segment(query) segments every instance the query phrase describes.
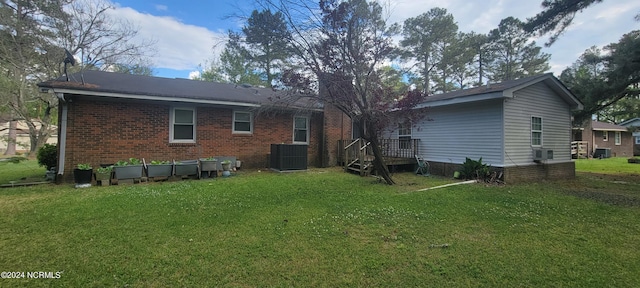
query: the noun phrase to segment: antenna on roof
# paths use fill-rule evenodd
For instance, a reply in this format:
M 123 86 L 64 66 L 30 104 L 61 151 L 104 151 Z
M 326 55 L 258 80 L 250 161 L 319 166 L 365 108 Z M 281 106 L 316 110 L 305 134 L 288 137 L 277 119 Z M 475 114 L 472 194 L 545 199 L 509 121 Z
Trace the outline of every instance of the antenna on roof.
M 71 53 L 65 48 L 65 58 L 63 62 L 64 62 L 64 73 L 66 77 L 66 80 L 69 81 L 69 78 L 67 70 L 67 64 L 72 64 L 70 65 L 74 66 L 76 62 L 75 59 Z

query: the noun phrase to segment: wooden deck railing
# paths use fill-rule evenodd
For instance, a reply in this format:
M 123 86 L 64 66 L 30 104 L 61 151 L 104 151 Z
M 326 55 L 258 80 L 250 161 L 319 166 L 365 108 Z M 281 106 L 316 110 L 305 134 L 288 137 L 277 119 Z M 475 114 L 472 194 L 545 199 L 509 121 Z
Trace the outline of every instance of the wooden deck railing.
M 419 150 L 419 139 L 409 139 L 405 140 L 401 139 L 381 139 L 380 144 L 383 156 L 391 158 L 408 158 L 415 159 L 415 155 L 420 155 Z M 338 147 L 338 158 L 342 163 L 340 164 L 348 164 L 358 158 L 364 158 L 362 157 L 358 157 L 359 151 L 364 146 L 363 140 L 359 139 L 353 139 L 351 140 L 339 140 Z M 367 146 L 365 151 L 363 151 L 365 156 L 373 157 L 373 153 L 371 147 Z M 365 160 L 365 159 L 357 159 L 359 160 Z

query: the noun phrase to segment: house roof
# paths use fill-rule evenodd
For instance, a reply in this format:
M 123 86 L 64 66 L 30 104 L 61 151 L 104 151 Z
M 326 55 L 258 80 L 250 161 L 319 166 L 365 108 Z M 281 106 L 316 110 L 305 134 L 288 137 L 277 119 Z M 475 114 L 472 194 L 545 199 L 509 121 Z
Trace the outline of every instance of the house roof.
M 418 105 L 417 108 L 440 106 L 456 104 L 502 98 L 514 98 L 513 93 L 519 90 L 540 82 L 544 83 L 559 95 L 563 100 L 569 104 L 572 109 L 577 110 L 583 109 L 583 104 L 551 73 L 550 73 L 514 80 L 510 80 L 498 83 L 492 83 L 477 87 L 440 94 L 431 95 L 426 97 L 425 101 Z
M 151 100 L 185 102 L 223 105 L 257 107 L 276 104 L 276 99 L 284 97 L 285 93 L 281 91 L 276 91 L 269 88 L 255 87 L 248 85 L 241 85 L 174 78 L 167 78 L 100 71 L 90 70 L 69 75 L 69 80 L 64 76 L 56 79 L 43 82 L 37 85 L 43 90 L 51 89 L 55 92 L 86 95 L 91 96 Z M 307 107 L 306 103 L 297 103 L 297 107 Z M 320 108 L 316 104 L 314 108 Z
M 591 126 L 593 131 L 620 131 L 625 132 L 629 130 L 625 127 L 610 123 L 594 121 L 592 121 Z
M 620 126 L 631 127 L 640 127 L 640 117 L 636 117 L 638 118 L 633 118 L 619 123 Z

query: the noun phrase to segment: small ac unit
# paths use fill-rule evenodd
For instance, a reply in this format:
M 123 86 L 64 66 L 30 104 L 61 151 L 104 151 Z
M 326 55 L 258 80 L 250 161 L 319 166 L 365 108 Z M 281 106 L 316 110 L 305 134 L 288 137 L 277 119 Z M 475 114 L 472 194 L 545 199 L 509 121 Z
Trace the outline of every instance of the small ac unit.
M 534 149 L 533 152 L 533 160 L 536 161 L 541 161 L 546 160 L 553 159 L 553 150 L 549 149 Z

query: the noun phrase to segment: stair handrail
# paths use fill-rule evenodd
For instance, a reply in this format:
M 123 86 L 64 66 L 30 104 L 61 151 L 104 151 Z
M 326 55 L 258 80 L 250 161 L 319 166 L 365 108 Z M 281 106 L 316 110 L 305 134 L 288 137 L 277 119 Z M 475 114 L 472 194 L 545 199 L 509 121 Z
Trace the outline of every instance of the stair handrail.
M 360 138 L 353 140 L 353 142 L 352 142 L 343 148 L 345 150 L 349 148 L 355 144 L 356 143 L 360 141 Z

